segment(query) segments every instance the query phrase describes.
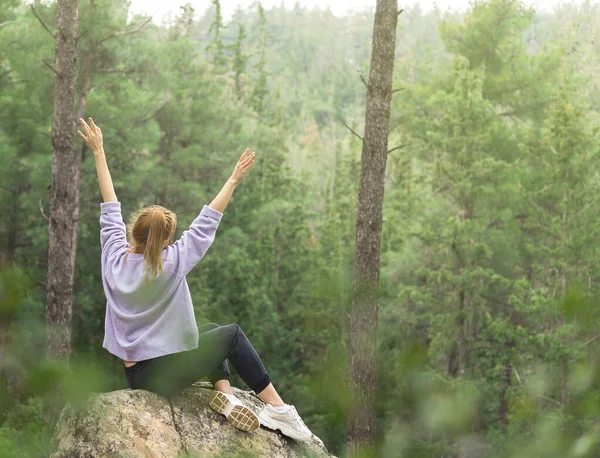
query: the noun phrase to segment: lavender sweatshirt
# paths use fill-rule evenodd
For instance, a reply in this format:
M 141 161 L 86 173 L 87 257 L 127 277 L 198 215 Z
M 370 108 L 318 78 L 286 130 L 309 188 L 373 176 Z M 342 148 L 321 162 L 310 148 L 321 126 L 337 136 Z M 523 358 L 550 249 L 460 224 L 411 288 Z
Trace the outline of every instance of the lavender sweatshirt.
M 107 300 L 105 323 L 105 335 L 103 345 L 109 352 L 126 361 L 138 361 L 197 348 L 198 344 L 198 332 L 190 293 L 185 275 L 203 258 L 213 241 L 223 214 L 205 205 L 198 216 L 176 242 L 162 251 L 163 273 L 153 280 L 145 280 L 144 254 L 128 253 L 132 246 L 126 241 L 126 228 L 122 218 L 120 202 L 101 203 L 101 264 L 103 285 Z

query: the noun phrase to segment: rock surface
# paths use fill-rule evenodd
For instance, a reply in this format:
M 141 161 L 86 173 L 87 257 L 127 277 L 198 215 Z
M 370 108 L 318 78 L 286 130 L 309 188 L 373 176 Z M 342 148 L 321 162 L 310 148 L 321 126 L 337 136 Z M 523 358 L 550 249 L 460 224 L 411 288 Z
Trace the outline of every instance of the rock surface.
M 210 409 L 208 403 L 212 388 L 209 383 L 197 383 L 169 402 L 164 398 L 143 390 L 123 390 L 91 396 L 83 407 L 77 408 L 68 405 L 62 412 L 57 427 L 58 448 L 51 458 L 150 458 L 192 457 L 196 458 L 231 457 L 312 458 L 331 457 L 320 439 L 315 436 L 309 443 L 299 443 L 262 427 L 256 432 L 248 433 L 237 430 L 227 422 L 225 418 Z M 262 408 L 262 402 L 251 393 L 234 388 L 235 394 L 250 408 L 257 412 Z

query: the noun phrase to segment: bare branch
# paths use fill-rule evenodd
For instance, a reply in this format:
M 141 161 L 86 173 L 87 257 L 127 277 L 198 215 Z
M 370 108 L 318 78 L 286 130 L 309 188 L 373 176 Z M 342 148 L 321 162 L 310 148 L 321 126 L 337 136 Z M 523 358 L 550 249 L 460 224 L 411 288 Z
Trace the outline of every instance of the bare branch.
M 520 377 L 516 369 L 514 367 L 512 368 L 520 385 L 522 385 L 522 382 Z
M 397 92 L 399 92 L 405 90 L 405 88 L 400 88 L 393 90 L 392 93 L 393 94 Z
M 6 21 L 2 23 L 0 23 L 0 28 L 13 22 L 14 21 Z
M 400 9 L 397 14 L 398 17 L 404 10 L 402 9 Z
M 150 16 L 146 21 L 135 27 L 131 29 L 123 31 L 115 32 L 107 36 L 98 42 L 99 44 L 104 42 L 112 38 L 119 36 L 124 36 L 129 35 L 135 33 L 140 30 L 152 20 L 153 16 Z
M 168 105 L 169 101 L 168 100 L 163 103 L 163 105 L 153 112 L 153 113 L 146 117 L 136 121 L 132 124 L 136 127 L 137 127 L 149 121 L 155 117 L 158 114 Z
M 518 107 L 518 108 L 514 110 L 510 110 L 505 112 L 499 113 L 499 116 L 512 116 L 517 115 L 522 113 L 526 113 L 530 110 L 534 109 L 541 108 L 547 105 L 548 103 L 547 101 L 543 101 L 543 102 L 526 105 L 522 107 Z
M 598 335 L 586 341 L 583 346 L 587 346 L 594 342 L 595 341 L 599 339 L 600 339 L 600 335 Z
M 403 148 L 407 146 L 409 146 L 409 144 L 404 144 L 399 146 L 398 146 L 389 150 L 387 153 L 388 154 L 392 153 L 392 152 Z
M 362 73 L 361 72 L 360 77 L 363 83 L 368 90 L 369 86 L 364 77 Z
M 342 120 L 342 124 L 349 130 L 357 137 L 362 141 L 363 141 L 363 138 L 358 134 L 351 128 L 350 128 L 346 122 Z
M 31 9 L 33 13 L 43 27 L 53 38 L 54 39 L 56 38 L 55 33 L 53 33 L 43 21 L 37 13 L 35 9 L 33 4 L 31 4 Z
M 39 205 L 40 211 L 43 217 L 48 221 L 49 221 L 49 219 L 46 215 L 44 211 L 42 203 L 42 199 L 39 200 Z
M 132 73 L 136 70 L 130 69 L 126 70 L 122 70 L 110 68 L 105 68 L 107 69 L 100 69 L 96 70 L 96 73 Z
M 357 67 L 357 72 L 359 75 L 361 80 L 367 89 L 368 91 L 369 87 L 369 86 L 364 76 L 360 67 L 358 69 Z
M 57 70 L 45 60 L 43 60 L 43 63 L 58 76 L 61 76 L 59 72 L 55 71 Z
M 0 189 L 2 189 L 8 192 L 15 194 L 19 192 L 17 189 L 11 188 L 0 184 Z
M 538 397 L 545 400 L 553 403 L 559 407 L 562 407 L 562 403 L 554 399 L 544 395 L 538 395 Z
M 37 131 L 41 134 L 51 139 L 53 138 L 53 136 L 43 131 L 38 129 Z

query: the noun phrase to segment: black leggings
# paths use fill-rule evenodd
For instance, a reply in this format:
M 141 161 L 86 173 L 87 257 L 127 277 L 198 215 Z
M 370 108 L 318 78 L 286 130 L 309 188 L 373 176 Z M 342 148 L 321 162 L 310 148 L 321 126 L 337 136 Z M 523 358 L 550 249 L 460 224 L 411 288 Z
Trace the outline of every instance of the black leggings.
M 257 394 L 264 390 L 271 382 L 268 374 L 260 358 L 246 336 L 238 325 L 234 324 L 225 326 L 209 323 L 199 327 L 200 334 L 197 348 L 193 350 L 177 353 L 138 362 L 133 366 L 124 368 L 129 387 L 133 389 L 144 389 L 168 397 L 174 396 L 200 379 L 206 377 L 214 384 L 218 380 L 229 379 L 230 374 L 228 365 L 226 360 L 228 359 L 246 384 Z

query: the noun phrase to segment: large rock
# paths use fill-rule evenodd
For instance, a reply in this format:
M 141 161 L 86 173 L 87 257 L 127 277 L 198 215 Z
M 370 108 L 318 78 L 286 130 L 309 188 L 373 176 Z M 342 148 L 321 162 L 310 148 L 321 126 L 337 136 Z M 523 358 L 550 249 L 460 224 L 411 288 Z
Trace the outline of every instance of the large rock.
M 248 433 L 237 430 L 227 422 L 225 418 L 210 409 L 208 403 L 212 387 L 206 383 L 198 383 L 186 390 L 178 397 L 169 401 L 164 398 L 143 390 L 123 390 L 91 396 L 84 406 L 79 408 L 68 406 L 62 411 L 57 427 L 58 448 L 51 458 L 136 458 L 199 457 L 203 458 L 224 457 L 316 458 L 331 457 L 320 439 L 315 436 L 309 443 L 299 443 L 262 427 L 256 432 Z M 263 403 L 251 393 L 234 388 L 234 392 L 249 407 L 258 413 Z

